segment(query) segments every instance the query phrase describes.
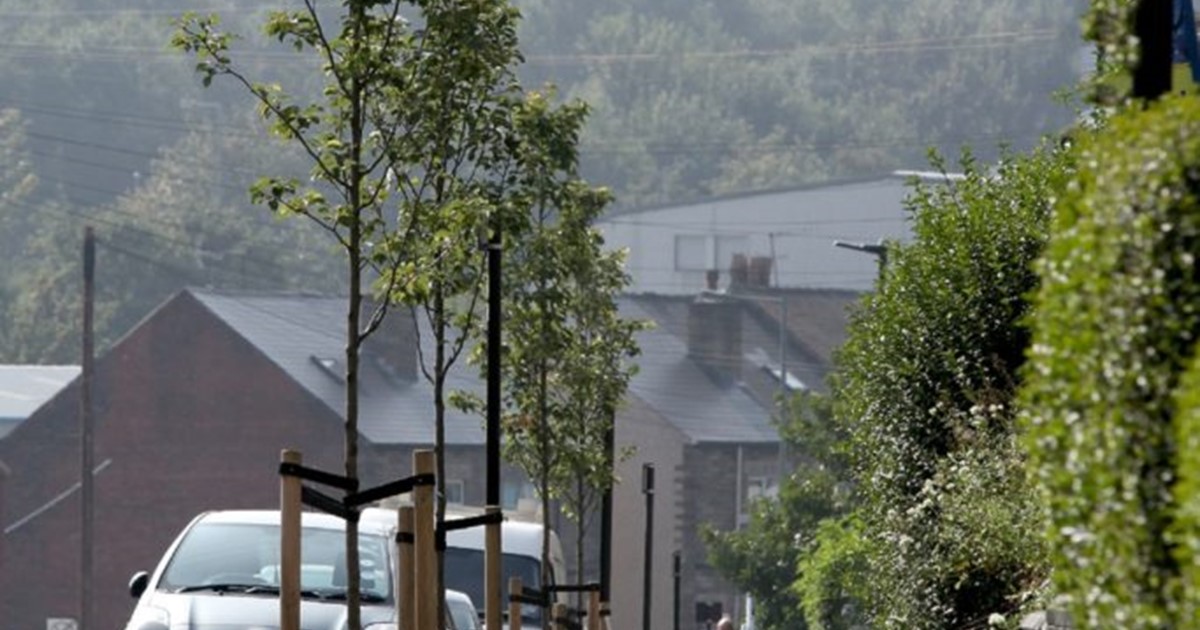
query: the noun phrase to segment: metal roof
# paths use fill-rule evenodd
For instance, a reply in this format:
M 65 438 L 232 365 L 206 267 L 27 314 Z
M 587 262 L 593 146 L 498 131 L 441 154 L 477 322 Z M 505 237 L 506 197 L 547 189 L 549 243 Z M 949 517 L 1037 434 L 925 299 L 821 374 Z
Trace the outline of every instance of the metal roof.
M 38 408 L 70 383 L 80 372 L 80 368 L 76 366 L 18 365 L 0 365 L 0 436 L 33 413 Z

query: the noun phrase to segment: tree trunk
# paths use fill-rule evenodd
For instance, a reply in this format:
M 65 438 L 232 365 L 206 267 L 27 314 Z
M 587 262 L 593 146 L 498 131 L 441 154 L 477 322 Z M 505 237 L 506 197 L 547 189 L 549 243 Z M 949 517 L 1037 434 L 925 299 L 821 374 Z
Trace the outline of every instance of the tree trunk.
M 444 285 L 439 282 L 434 286 L 434 317 L 435 361 L 434 370 L 435 440 L 436 473 L 437 481 L 435 498 L 436 514 L 435 522 L 438 531 L 444 531 L 446 506 L 445 487 L 445 415 L 446 405 L 445 401 L 446 357 L 445 351 L 446 333 Z M 438 606 L 440 611 L 445 611 L 445 602 L 444 549 L 438 549 L 436 565 Z M 438 616 L 438 626 L 442 627 L 446 615 L 442 614 Z
M 347 201 L 353 213 L 349 228 L 348 252 L 349 270 L 349 291 L 346 326 L 345 411 L 344 461 L 346 477 L 352 481 L 354 487 L 346 493 L 357 490 L 358 470 L 358 375 L 360 348 L 360 314 L 362 290 L 361 263 L 362 223 L 361 181 L 363 177 L 361 163 L 364 116 L 362 105 L 362 88 L 356 73 L 351 78 L 349 99 L 351 104 L 350 129 L 351 134 L 349 187 Z M 358 553 L 358 522 L 354 519 L 347 519 L 346 526 L 345 553 L 347 568 L 347 630 L 361 630 L 359 551 Z M 354 48 L 359 46 L 365 14 L 363 4 L 351 4 L 351 19 L 355 25 Z

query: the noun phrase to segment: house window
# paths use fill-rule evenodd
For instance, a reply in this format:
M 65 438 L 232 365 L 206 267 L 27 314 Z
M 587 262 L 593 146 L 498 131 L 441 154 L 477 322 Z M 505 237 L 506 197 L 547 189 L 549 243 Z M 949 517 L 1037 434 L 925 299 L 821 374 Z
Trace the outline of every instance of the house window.
M 771 483 L 770 478 L 763 476 L 751 476 L 746 478 L 742 506 L 741 504 L 738 519 L 739 526 L 745 526 L 749 521 L 750 513 L 754 505 L 758 500 L 773 497 L 777 490 Z
M 502 485 L 502 508 L 508 510 L 517 510 L 520 506 L 522 499 L 526 500 L 533 499 L 536 494 L 532 485 L 527 482 L 511 481 L 505 480 Z
M 465 504 L 465 486 L 462 480 L 451 479 L 446 481 L 445 493 L 447 503 L 459 505 Z
M 323 372 L 332 378 L 339 382 L 344 382 L 344 374 L 337 359 L 330 357 L 323 357 L 314 355 L 310 355 L 310 361 L 315 365 Z
M 709 248 L 709 240 L 707 236 L 699 235 L 675 235 L 675 269 L 682 271 L 704 271 L 713 268 Z
M 762 369 L 769 373 L 772 378 L 777 382 L 783 381 L 784 384 L 788 391 L 793 392 L 804 391 L 808 390 L 807 384 L 790 371 L 783 371 L 778 364 L 764 365 Z
M 749 255 L 749 242 L 747 237 L 732 235 L 676 235 L 674 258 L 676 271 L 705 271 L 713 269 L 728 270 L 735 254 Z

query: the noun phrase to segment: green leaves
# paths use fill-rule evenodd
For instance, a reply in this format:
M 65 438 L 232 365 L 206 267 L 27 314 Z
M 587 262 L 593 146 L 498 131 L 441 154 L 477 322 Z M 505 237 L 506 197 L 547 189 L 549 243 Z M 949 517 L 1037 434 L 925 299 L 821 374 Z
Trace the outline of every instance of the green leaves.
M 1020 323 L 1030 310 L 1025 296 L 1039 284 L 1030 264 L 1041 252 L 1051 206 L 1072 166 L 1070 154 L 1053 147 L 1025 156 L 1008 156 L 994 171 L 983 168 L 968 155 L 963 160 L 965 179 L 951 183 L 918 186 L 912 199 L 914 241 L 909 245 L 889 244 L 887 272 L 854 315 L 833 378 L 835 418 L 849 435 L 849 455 L 863 500 L 860 510 L 869 551 L 868 588 L 876 626 L 922 628 L 961 625 L 993 613 L 1009 613 L 1040 579 L 1042 548 L 1036 536 L 1024 543 L 1023 535 L 1036 531 L 1033 495 L 1020 478 L 1022 456 L 1015 441 L 1013 397 L 1029 336 Z
M 1033 469 L 1048 511 L 1056 587 L 1070 598 L 1077 622 L 1089 627 L 1159 628 L 1193 626 L 1200 595 L 1189 567 L 1199 531 L 1194 522 L 1195 452 L 1181 447 L 1191 442 L 1195 397 L 1192 369 L 1200 326 L 1200 283 L 1194 256 L 1200 244 L 1200 201 L 1197 172 L 1200 161 L 1200 107 L 1193 97 L 1167 99 L 1144 110 L 1133 108 L 1112 118 L 1104 129 L 1081 139 L 1078 173 L 1058 204 L 1049 247 L 1037 268 L 1043 280 L 1032 319 L 1033 339 L 1022 405 Z

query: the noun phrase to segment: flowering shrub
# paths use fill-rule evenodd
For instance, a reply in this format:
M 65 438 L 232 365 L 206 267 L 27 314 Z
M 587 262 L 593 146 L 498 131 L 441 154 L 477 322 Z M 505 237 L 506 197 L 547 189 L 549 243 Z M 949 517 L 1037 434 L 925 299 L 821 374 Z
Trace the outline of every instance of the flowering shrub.
M 1056 589 L 1070 596 L 1075 621 L 1085 627 L 1120 628 L 1196 627 L 1194 578 L 1199 450 L 1179 448 L 1196 442 L 1197 377 L 1181 381 L 1192 386 L 1179 392 L 1182 375 L 1192 364 L 1200 322 L 1200 278 L 1195 260 L 1200 247 L 1200 104 L 1193 98 L 1171 98 L 1142 110 L 1133 108 L 1112 118 L 1107 129 L 1082 142 L 1078 173 L 1057 208 L 1050 244 L 1038 268 L 1042 281 L 1032 322 L 1033 342 L 1021 399 L 1033 469 L 1047 508 Z
M 1024 460 L 1015 438 L 1013 397 L 1029 336 L 1020 323 L 1030 309 L 1026 298 L 1038 283 L 1031 264 L 1043 249 L 1050 208 L 1070 166 L 1070 153 L 1054 147 L 1008 159 L 992 171 L 965 159 L 965 179 L 949 184 L 920 188 L 912 198 L 914 239 L 910 245 L 890 245 L 886 274 L 852 319 L 847 342 L 838 358 L 834 381 L 835 419 L 844 425 L 862 503 L 858 511 L 868 570 L 864 573 L 873 627 L 940 628 L 985 623 L 994 615 L 1017 611 L 1042 581 L 1045 573 L 1039 513 L 1023 473 Z

